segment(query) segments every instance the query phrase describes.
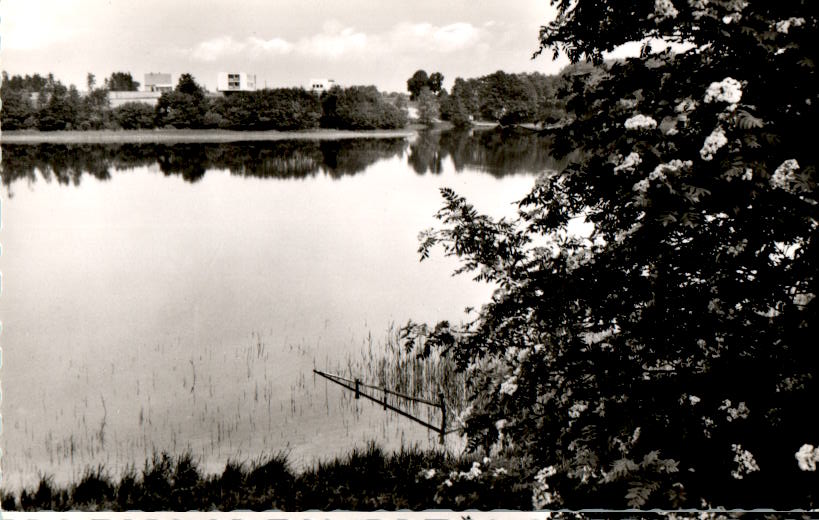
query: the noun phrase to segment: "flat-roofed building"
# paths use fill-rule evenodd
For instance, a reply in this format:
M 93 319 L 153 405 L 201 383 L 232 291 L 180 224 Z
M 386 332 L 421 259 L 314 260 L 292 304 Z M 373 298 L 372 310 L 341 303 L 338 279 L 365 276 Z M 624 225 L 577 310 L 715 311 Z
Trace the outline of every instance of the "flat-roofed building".
M 250 74 L 242 72 L 219 72 L 217 78 L 217 91 L 222 92 L 229 92 L 256 91 L 256 78 L 255 74 Z
M 143 103 L 154 106 L 158 105 L 158 101 L 162 94 L 162 91 L 108 91 L 108 100 L 111 108 L 115 108 L 129 102 L 136 102 Z
M 161 92 L 172 91 L 174 87 L 170 73 L 145 73 L 144 90 L 150 92 Z
M 337 85 L 336 81 L 332 79 L 322 78 L 311 78 L 307 86 L 307 90 L 315 91 L 316 92 L 321 93 L 328 90 Z

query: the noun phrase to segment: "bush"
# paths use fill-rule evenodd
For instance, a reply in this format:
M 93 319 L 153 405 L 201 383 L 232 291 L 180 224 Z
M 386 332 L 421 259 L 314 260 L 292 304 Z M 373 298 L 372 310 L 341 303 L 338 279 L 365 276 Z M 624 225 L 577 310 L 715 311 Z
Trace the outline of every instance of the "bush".
M 127 102 L 117 107 L 112 110 L 114 119 L 121 129 L 138 129 L 153 128 L 155 123 L 155 108 L 145 103 L 137 102 Z
M 394 105 L 384 100 L 375 86 L 354 86 L 345 89 L 334 87 L 323 95 L 321 99 L 323 114 L 321 118 L 321 126 L 325 128 L 347 129 L 352 130 L 385 129 L 403 128 L 407 122 L 405 113 Z

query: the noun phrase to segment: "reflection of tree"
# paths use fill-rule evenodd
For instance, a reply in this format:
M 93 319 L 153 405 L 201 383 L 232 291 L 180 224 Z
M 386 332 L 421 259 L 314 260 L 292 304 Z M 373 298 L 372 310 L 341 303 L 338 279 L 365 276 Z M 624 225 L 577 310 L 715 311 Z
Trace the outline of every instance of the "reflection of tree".
M 490 130 L 454 130 L 442 132 L 421 133 L 416 141 L 411 144 L 408 159 L 410 166 L 418 173 L 441 173 L 442 163 L 447 156 L 451 156 L 456 171 L 461 171 L 466 167 L 478 169 L 497 176 L 518 173 L 538 173 L 548 170 L 562 170 L 566 163 L 566 159 L 558 161 L 551 154 L 551 137 L 527 130 L 519 129 L 494 129 Z
M 111 169 L 128 169 L 156 164 L 165 175 L 179 175 L 188 182 L 195 182 L 202 178 L 209 169 L 226 169 L 234 175 L 265 178 L 303 178 L 323 172 L 333 177 L 356 174 L 380 160 L 403 154 L 407 142 L 402 139 L 352 139 L 340 141 L 285 141 L 263 142 L 159 144 L 10 144 L 3 145 L 2 164 L 2 181 L 9 191 L 12 183 L 25 178 L 34 183 L 38 176 L 47 181 L 54 179 L 61 184 L 78 186 L 84 173 L 104 181 L 109 178 Z
M 415 172 L 419 174 L 424 174 L 428 172 L 439 175 L 442 171 L 442 163 L 448 152 L 448 150 L 442 148 L 441 143 L 441 132 L 421 132 L 415 141 L 410 145 L 410 149 L 408 157 L 408 162 Z
M 360 172 L 369 166 L 381 160 L 404 154 L 406 147 L 406 140 L 399 138 L 389 139 L 356 139 L 332 141 L 321 141 L 320 148 L 323 158 L 323 166 L 328 174 L 333 177 L 339 177 Z

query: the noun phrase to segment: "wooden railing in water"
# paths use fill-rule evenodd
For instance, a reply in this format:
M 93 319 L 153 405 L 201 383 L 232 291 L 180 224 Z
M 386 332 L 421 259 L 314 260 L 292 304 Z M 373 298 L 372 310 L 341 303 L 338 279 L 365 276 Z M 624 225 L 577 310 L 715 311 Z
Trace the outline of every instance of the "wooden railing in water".
M 404 394 L 382 387 L 376 386 L 361 382 L 358 378 L 354 379 L 349 379 L 339 375 L 328 373 L 314 369 L 314 373 L 334 383 L 354 392 L 355 399 L 363 397 L 381 405 L 385 411 L 389 409 L 438 433 L 441 445 L 445 443 L 445 435 L 453 432 L 446 430 L 447 416 L 447 410 L 443 393 L 438 394 L 439 401 L 435 402 L 425 399 Z M 398 398 L 427 405 L 441 410 L 441 420 L 440 427 L 435 426 L 387 402 L 387 395 L 392 395 Z M 381 392 L 381 399 L 366 393 L 361 389 L 369 389 Z

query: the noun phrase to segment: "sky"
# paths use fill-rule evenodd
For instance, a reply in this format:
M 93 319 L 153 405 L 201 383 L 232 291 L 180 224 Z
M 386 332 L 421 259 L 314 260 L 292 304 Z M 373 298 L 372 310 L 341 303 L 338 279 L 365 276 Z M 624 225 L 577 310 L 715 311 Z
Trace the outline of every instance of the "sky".
M 313 78 L 331 78 L 343 85 L 376 85 L 380 90 L 406 92 L 406 80 L 418 69 L 441 72 L 445 78 L 444 86 L 450 88 L 456 77 L 476 77 L 498 71 L 556 73 L 567 61 L 554 62 L 547 52 L 532 61 L 540 27 L 555 17 L 548 0 L 93 0 L 0 0 L 0 67 L 11 74 L 53 73 L 58 80 L 85 90 L 87 72 L 93 73 L 99 81 L 116 71 L 128 72 L 142 84 L 146 72 L 170 72 L 175 83 L 180 73 L 190 72 L 200 84 L 214 91 L 218 72 L 245 72 L 256 75 L 259 87 L 305 86 Z

